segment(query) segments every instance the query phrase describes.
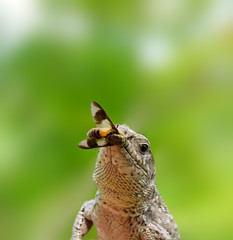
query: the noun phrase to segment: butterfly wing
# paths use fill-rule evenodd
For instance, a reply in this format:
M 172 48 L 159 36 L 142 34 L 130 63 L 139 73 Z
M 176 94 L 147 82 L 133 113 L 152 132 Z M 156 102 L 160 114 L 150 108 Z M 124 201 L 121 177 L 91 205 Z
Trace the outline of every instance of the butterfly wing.
M 91 113 L 94 121 L 98 129 L 99 128 L 111 128 L 117 131 L 116 127 L 115 126 L 110 119 L 102 107 L 97 103 L 93 101 L 92 103 L 91 101 Z
M 79 147 L 83 149 L 89 149 L 103 147 L 107 146 L 111 146 L 111 144 L 109 144 L 105 138 L 97 139 L 92 137 L 88 137 L 88 138 L 82 141 L 78 144 Z
M 98 129 L 99 127 L 100 131 L 102 129 L 110 129 L 112 130 L 108 132 L 114 133 L 118 133 L 118 131 L 117 129 L 108 116 L 102 107 L 97 103 L 93 101 L 92 103 L 91 101 L 91 113 L 94 121 Z M 111 144 L 107 142 L 108 141 L 104 138 L 102 138 L 88 137 L 88 138 L 80 142 L 78 146 L 81 148 L 86 149 L 96 148 L 100 147 L 111 146 Z

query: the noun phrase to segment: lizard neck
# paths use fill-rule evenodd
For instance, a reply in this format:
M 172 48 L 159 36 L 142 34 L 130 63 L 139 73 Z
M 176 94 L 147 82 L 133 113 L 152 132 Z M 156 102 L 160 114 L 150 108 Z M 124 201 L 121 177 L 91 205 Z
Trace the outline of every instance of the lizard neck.
M 143 212 L 145 212 L 153 198 L 157 195 L 158 191 L 157 191 L 154 179 L 147 183 L 143 185 L 138 181 L 132 181 L 132 179 L 127 176 L 121 174 L 118 170 L 113 164 L 110 163 L 103 166 L 99 165 L 96 170 L 94 174 L 94 179 L 98 187 L 99 191 L 98 200 L 100 204 L 104 207 L 108 207 L 111 211 L 116 212 L 120 211 L 123 215 L 134 216 Z M 102 172 L 102 174 L 98 173 Z
M 127 202 L 123 202 L 121 198 L 115 198 L 115 197 L 111 195 L 111 197 L 106 197 L 106 195 L 101 193 L 99 190 L 98 193 L 96 197 L 96 201 L 100 207 L 101 207 L 108 210 L 108 211 L 112 212 L 113 215 L 119 215 L 127 217 L 135 217 L 141 215 L 146 212 L 147 212 L 153 201 L 153 197 L 150 199 L 140 199 L 136 201 L 135 198 Z
M 99 150 L 99 154 L 97 160 L 95 170 L 93 177 L 96 184 L 99 190 L 100 200 L 105 205 L 112 208 L 127 212 L 133 212 L 131 213 L 146 211 L 144 210 L 150 205 L 148 204 L 155 195 L 156 195 L 157 191 L 153 174 L 153 178 L 148 174 L 138 165 L 136 161 L 132 156 L 128 156 L 125 152 L 121 147 L 116 145 L 117 146 L 106 147 Z

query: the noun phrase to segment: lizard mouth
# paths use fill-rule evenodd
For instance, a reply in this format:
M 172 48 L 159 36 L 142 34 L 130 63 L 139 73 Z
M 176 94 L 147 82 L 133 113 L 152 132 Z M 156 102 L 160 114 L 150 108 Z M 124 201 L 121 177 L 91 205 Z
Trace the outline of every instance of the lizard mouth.
M 133 136 L 131 136 L 127 138 L 127 142 L 123 148 L 126 158 L 133 163 L 134 166 L 142 171 L 143 171 L 144 174 L 146 174 L 146 169 L 143 164 L 142 161 L 138 155 L 137 157 L 137 152 L 135 152 L 135 151 L 131 145 L 133 144 L 129 141 L 132 137 Z
M 126 157 L 132 159 L 130 160 L 134 161 L 134 159 L 132 155 L 128 150 L 126 147 L 123 147 Z

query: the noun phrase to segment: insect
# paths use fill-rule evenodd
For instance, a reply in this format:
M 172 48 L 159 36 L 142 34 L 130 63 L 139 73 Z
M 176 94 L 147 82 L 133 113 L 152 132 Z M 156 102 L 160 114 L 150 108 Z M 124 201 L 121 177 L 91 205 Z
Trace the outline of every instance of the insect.
M 99 104 L 95 102 L 91 102 L 91 112 L 95 123 L 97 127 L 98 128 L 93 128 L 89 130 L 87 134 L 88 138 L 79 143 L 78 147 L 85 149 L 89 149 L 99 147 L 104 147 L 113 145 L 113 143 L 112 143 L 106 139 L 106 138 L 110 139 L 109 135 L 111 135 L 115 136 L 119 134 L 123 135 L 123 133 L 119 132 L 119 131 Z
M 98 128 L 94 128 L 90 130 L 89 130 L 87 134 L 88 137 L 91 138 L 102 138 L 108 136 L 110 134 L 116 132 L 111 128 L 101 128 L 103 129 Z

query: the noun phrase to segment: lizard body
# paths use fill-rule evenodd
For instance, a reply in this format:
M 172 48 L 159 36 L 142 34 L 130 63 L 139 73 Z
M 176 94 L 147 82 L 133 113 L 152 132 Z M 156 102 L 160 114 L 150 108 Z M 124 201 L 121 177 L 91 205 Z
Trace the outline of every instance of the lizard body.
M 71 240 L 81 240 L 87 233 L 94 223 L 97 230 L 98 240 L 158 240 L 181 239 L 175 222 L 160 195 L 157 189 L 155 181 L 155 173 L 154 160 L 151 152 L 149 140 L 142 135 L 135 132 L 125 125 L 113 125 L 111 121 L 101 107 L 96 103 L 92 101 L 92 114 L 97 127 L 106 126 L 113 129 L 107 136 L 104 130 L 104 138 L 102 138 L 101 131 L 94 134 L 89 132 L 88 139 L 78 144 L 82 148 L 89 148 L 100 147 L 93 178 L 98 187 L 98 191 L 95 199 L 87 201 L 84 203 L 75 220 L 73 228 Z

